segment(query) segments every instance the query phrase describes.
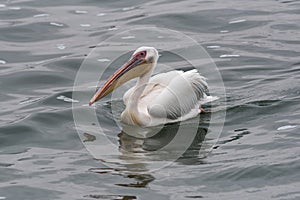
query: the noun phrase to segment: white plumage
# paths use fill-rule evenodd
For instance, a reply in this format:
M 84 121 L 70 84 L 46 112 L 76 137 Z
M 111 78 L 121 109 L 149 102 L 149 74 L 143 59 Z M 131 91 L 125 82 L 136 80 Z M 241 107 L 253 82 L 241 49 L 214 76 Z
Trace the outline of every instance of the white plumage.
M 107 82 L 95 95 L 91 100 L 90 103 L 91 104 L 109 93 L 107 90 L 112 90 L 131 79 L 139 76 L 137 84 L 126 92 L 123 97 L 126 107 L 121 116 L 122 123 L 141 126 L 151 126 L 184 120 L 197 116 L 201 112 L 200 105 L 200 101 L 207 97 L 208 87 L 205 78 L 198 73 L 196 69 L 184 72 L 176 70 L 164 73 L 161 73 L 151 77 L 152 72 L 157 63 L 158 57 L 158 53 L 156 49 L 152 47 L 140 47 L 135 52 L 127 64 L 126 64 L 111 77 Z M 128 73 L 128 77 L 123 77 Z
M 152 77 L 149 81 L 143 93 L 140 97 L 137 105 L 140 112 L 150 115 L 152 119 L 152 125 L 157 125 L 162 122 L 166 123 L 184 120 L 188 118 L 194 117 L 200 113 L 200 100 L 206 97 L 207 85 L 204 77 L 199 74 L 196 70 L 191 70 L 186 72 L 180 71 L 172 71 L 165 73 L 158 74 Z M 123 99 L 126 106 L 128 102 L 133 100 L 129 98 L 132 94 L 132 92 L 136 89 L 136 85 L 128 90 L 125 94 Z M 147 125 L 145 121 L 143 125 Z

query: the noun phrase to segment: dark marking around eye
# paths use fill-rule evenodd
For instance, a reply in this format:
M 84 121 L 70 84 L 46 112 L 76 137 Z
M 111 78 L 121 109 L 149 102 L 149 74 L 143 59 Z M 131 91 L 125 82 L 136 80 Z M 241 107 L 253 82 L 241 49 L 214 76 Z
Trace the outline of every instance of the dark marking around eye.
M 134 56 L 137 58 L 145 58 L 146 54 L 146 51 L 141 51 L 143 52 L 139 52 Z

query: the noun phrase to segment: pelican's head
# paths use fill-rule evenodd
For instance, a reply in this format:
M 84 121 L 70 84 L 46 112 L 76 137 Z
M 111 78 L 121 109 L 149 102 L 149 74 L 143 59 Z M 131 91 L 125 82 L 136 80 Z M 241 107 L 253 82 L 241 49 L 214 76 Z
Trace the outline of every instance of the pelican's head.
M 156 64 L 159 56 L 158 55 L 158 51 L 153 47 L 140 47 L 134 52 L 128 62 L 126 63 L 109 78 L 106 82 L 96 93 L 92 98 L 89 103 L 89 105 L 91 105 L 95 102 L 104 97 L 110 93 L 115 89 L 130 80 L 134 78 L 139 77 L 151 72 L 153 68 Z

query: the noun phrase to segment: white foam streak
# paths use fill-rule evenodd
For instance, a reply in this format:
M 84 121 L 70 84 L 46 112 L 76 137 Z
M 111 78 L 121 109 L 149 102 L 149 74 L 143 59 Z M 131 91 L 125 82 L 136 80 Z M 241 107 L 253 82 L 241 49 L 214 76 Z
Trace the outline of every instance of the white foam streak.
M 80 101 L 76 100 L 75 100 L 71 98 L 61 95 L 57 97 L 56 98 L 56 99 L 66 101 L 64 102 L 73 103 L 77 103 Z
M 297 125 L 284 125 L 286 126 L 282 126 L 276 129 L 279 131 L 284 130 L 292 129 L 297 127 Z
M 219 58 L 229 58 L 240 57 L 240 55 L 236 54 L 224 54 L 219 56 L 221 57 Z
M 109 62 L 111 60 L 106 58 L 100 58 L 102 59 L 97 59 L 97 61 L 102 62 Z
M 51 25 L 59 27 L 63 27 L 65 25 L 63 24 L 54 22 L 50 22 L 50 26 Z
M 230 21 L 229 24 L 233 24 L 245 22 L 247 20 L 243 19 L 238 20 Z
M 121 37 L 121 39 L 134 39 L 136 37 L 134 36 L 123 36 L 125 37 Z

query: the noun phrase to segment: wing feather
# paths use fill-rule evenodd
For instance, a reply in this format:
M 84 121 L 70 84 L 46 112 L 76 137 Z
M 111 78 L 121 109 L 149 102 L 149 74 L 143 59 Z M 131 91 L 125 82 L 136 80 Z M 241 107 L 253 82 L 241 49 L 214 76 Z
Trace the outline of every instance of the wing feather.
M 198 73 L 196 69 L 184 72 L 179 72 L 174 77 L 175 73 L 171 73 L 173 77 L 163 77 L 170 80 L 162 92 L 155 97 L 152 102 L 149 103 L 147 107 L 149 114 L 154 117 L 163 118 L 176 119 L 185 115 L 189 113 L 193 109 L 199 105 L 199 100 L 205 97 L 208 91 L 208 87 L 205 78 Z
M 159 91 L 160 89 L 156 86 L 158 85 L 163 88 L 167 86 L 171 81 L 174 78 L 178 76 L 183 74 L 183 71 L 174 70 L 172 71 L 167 72 L 163 73 L 160 73 L 151 77 L 148 84 L 143 93 L 142 97 L 148 96 L 145 98 L 153 98 L 153 95 L 156 96 L 157 92 L 161 92 Z M 123 99 L 124 104 L 127 105 L 128 103 L 129 98 L 134 90 L 136 86 L 134 86 L 131 88 L 124 94 Z M 155 86 L 158 91 L 153 91 L 153 89 Z

